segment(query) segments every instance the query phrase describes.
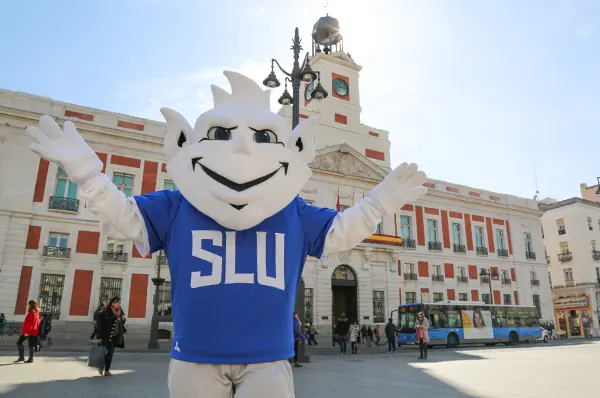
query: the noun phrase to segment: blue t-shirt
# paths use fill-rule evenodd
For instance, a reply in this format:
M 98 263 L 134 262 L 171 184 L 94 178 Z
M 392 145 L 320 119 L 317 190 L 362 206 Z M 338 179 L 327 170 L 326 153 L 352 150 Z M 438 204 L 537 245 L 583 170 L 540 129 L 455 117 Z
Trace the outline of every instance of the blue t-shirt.
M 293 356 L 293 316 L 296 293 L 307 255 L 321 258 L 326 236 L 338 211 L 309 205 L 298 196 L 281 211 L 252 228 L 241 231 L 227 229 L 195 208 L 177 191 L 159 191 L 134 198 L 144 218 L 151 252 L 164 249 L 170 267 L 174 333 L 171 357 L 182 361 L 217 364 L 250 364 L 287 359 Z

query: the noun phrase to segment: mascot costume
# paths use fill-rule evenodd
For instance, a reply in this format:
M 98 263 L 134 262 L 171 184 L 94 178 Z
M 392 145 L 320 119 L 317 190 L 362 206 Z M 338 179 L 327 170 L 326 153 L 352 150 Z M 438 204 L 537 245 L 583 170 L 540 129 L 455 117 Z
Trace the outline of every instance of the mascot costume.
M 298 194 L 311 177 L 309 165 L 315 157 L 314 131 L 319 121 L 315 118 L 304 120 L 292 132 L 284 119 L 270 110 L 270 91 L 264 91 L 252 80 L 238 73 L 225 71 L 232 93 L 212 85 L 214 107 L 198 117 L 194 129 L 176 110 L 160 109 L 167 123 L 164 147 L 168 173 L 178 188 L 173 191 L 167 190 L 126 198 L 102 171 L 104 165 L 69 120 L 61 128 L 50 116 L 41 116 L 39 127 L 28 127 L 27 131 L 36 141 L 29 148 L 49 161 L 57 162 L 81 189 L 80 193 L 91 210 L 134 243 L 143 256 L 163 249 L 167 256 L 171 277 L 174 332 L 168 378 L 171 398 L 205 397 L 216 398 L 286 398 L 294 396 L 292 371 L 288 359 L 293 356 L 293 316 L 296 293 L 307 255 L 318 258 L 350 249 L 374 233 L 383 216 L 395 214 L 406 202 L 413 202 L 427 193 L 423 185 L 427 176 L 414 164 L 403 164 L 394 170 L 359 203 L 343 212 L 307 204 Z

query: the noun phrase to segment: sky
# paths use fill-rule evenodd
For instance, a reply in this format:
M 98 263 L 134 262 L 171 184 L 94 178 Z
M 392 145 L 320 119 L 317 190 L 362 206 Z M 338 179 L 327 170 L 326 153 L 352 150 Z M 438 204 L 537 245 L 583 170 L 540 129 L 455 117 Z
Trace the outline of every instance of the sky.
M 163 105 L 179 110 L 191 121 L 212 106 L 210 83 L 228 87 L 221 70 L 235 70 L 262 82 L 269 70 L 270 58 L 276 58 L 289 68 L 293 60 L 290 48 L 295 26 L 299 28 L 305 50 L 309 50 L 312 25 L 327 13 L 340 21 L 346 49 L 363 69 L 360 76 L 362 123 L 390 131 L 392 167 L 406 161 L 417 163 L 430 177 L 477 188 L 531 198 L 539 188 L 539 197 L 562 199 L 580 195 L 579 183 L 595 184 L 600 171 L 596 154 L 600 152 L 600 2 L 593 0 L 514 0 L 492 1 L 468 0 L 373 0 L 366 2 L 335 0 L 324 1 L 242 0 L 140 0 L 88 2 L 65 0 L 58 2 L 0 0 L 0 88 L 50 97 L 56 100 L 162 121 L 159 109 Z

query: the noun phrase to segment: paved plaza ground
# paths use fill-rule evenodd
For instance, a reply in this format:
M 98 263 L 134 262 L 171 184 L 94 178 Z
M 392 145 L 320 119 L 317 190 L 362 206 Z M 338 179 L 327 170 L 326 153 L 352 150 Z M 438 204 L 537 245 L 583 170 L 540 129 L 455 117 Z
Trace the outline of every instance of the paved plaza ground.
M 500 346 L 491 348 L 476 347 L 451 350 L 443 348 L 430 350 L 430 359 L 426 362 L 415 360 L 418 352 L 414 347 L 402 347 L 396 354 L 369 353 L 356 356 L 316 355 L 312 357 L 312 362 L 299 369 L 294 369 L 296 398 L 339 398 L 376 396 L 477 397 L 573 397 L 585 398 L 598 397 L 595 381 L 598 374 L 598 359 L 600 355 L 600 341 L 569 341 L 511 347 Z M 86 365 L 85 353 L 48 351 L 37 358 L 34 364 L 10 364 L 16 357 L 5 352 L 0 352 L 0 397 L 31 398 L 86 397 L 168 398 L 166 376 L 169 357 L 163 353 L 117 352 L 114 364 L 114 378 L 103 378 Z

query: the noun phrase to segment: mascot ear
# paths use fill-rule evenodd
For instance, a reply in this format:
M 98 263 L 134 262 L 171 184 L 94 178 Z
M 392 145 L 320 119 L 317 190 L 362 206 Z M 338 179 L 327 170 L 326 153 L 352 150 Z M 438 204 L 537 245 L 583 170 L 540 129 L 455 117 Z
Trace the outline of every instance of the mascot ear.
M 293 131 L 290 139 L 287 145 L 292 151 L 296 151 L 306 164 L 311 163 L 315 157 L 315 131 L 317 128 L 320 118 L 318 117 L 311 117 L 300 122 Z
M 193 130 L 185 118 L 178 112 L 169 108 L 161 108 L 160 110 L 164 117 L 167 123 L 167 129 L 164 141 L 164 150 L 167 160 L 169 160 L 173 157 L 185 146 L 190 144 Z

